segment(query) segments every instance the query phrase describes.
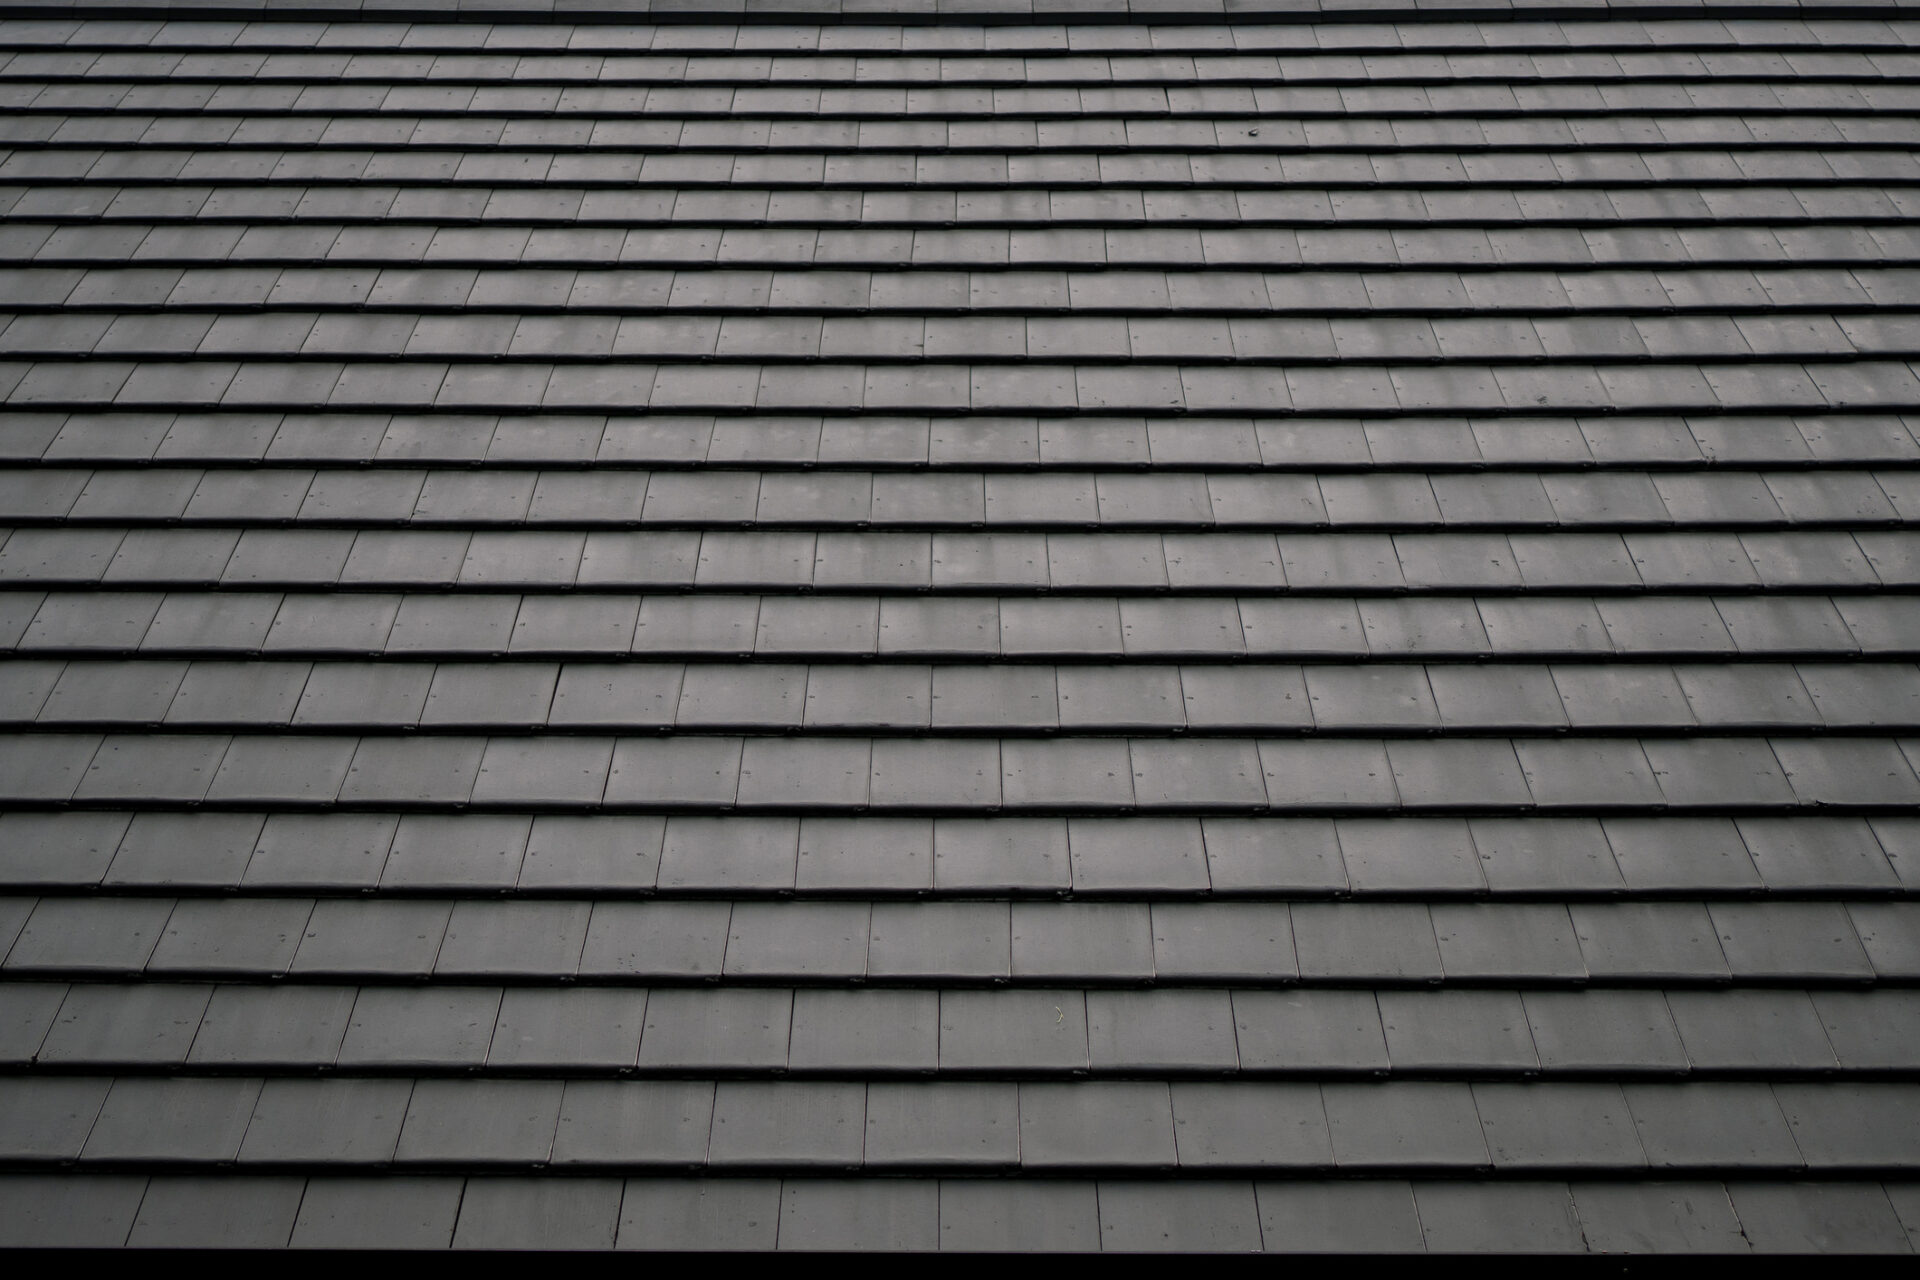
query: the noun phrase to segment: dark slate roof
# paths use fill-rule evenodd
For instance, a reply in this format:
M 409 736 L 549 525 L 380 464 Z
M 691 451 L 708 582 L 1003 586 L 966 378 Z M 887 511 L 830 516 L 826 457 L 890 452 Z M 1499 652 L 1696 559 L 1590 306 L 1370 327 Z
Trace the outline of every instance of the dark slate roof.
M 862 25 L 851 2 L 688 24 L 595 0 L 592 24 L 353 5 L 161 17 L 8 5 L 0 61 L 0 1243 L 1013 1249 L 1906 1250 L 1920 1237 L 1920 378 L 1920 29 L 1895 5 L 1561 5 L 1495 18 L 1357 3 L 1160 4 L 1173 20 L 1063 22 L 1047 0 L 919 25 Z

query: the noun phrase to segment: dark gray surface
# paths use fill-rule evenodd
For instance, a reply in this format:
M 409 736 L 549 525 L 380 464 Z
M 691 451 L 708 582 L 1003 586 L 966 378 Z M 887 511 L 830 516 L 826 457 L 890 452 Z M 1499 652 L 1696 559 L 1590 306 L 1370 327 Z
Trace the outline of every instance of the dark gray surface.
M 0 1243 L 432 1248 L 1908 1252 L 1918 1244 L 1920 885 L 1920 410 L 1913 26 L 1893 3 L 1674 11 L 1650 1 L 1448 14 L 1354 0 L 877 6 L 845 0 L 738 16 L 628 4 L 315 16 L 291 0 L 211 24 L 133 3 L 0 22 L 0 1158 Z

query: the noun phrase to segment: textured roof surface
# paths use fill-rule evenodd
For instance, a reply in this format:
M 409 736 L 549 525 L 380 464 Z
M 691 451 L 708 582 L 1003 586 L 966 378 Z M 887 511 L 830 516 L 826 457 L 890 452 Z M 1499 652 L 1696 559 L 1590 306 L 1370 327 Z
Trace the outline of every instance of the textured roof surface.
M 317 1246 L 1908 1251 L 1920 1235 L 1920 391 L 1920 28 L 1888 6 L 1588 7 L 1483 21 L 1393 10 L 1313 23 L 1309 3 L 1161 23 L 852 25 L 691 24 L 18 16 L 0 36 L 0 1244 Z

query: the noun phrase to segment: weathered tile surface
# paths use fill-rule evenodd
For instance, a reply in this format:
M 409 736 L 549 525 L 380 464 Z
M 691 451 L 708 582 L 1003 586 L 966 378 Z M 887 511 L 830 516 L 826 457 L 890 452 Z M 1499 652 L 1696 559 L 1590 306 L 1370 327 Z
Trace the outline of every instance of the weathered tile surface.
M 342 9 L 208 0 L 189 19 L 131 3 L 0 8 L 0 1244 L 525 1249 L 1910 1252 L 1920 1240 L 1920 324 L 1920 31 L 1900 3 L 1383 5 L 1373 0 L 692 3 L 566 0 Z

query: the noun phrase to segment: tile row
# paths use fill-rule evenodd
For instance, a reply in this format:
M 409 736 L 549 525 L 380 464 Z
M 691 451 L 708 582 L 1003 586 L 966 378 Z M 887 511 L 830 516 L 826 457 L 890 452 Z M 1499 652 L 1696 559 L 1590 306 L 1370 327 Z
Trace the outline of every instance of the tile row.
M 476 148 L 686 152 L 711 150 L 825 153 L 919 149 L 942 153 L 927 169 L 954 182 L 1004 181 L 1018 172 L 1003 153 L 1124 149 L 1132 154 L 1101 173 L 1116 181 L 1156 180 L 1181 168 L 1156 152 L 1191 151 L 1189 175 L 1196 180 L 1254 180 L 1278 166 L 1280 154 L 1393 146 L 1407 151 L 1498 150 L 1573 146 L 1599 149 L 1895 146 L 1915 141 L 1920 89 L 1832 89 L 1818 111 L 1785 103 L 1765 84 L 1702 93 L 1675 86 L 1580 87 L 1551 94 L 1509 93 L 1519 117 L 1490 113 L 1506 104 L 1459 102 L 1456 114 L 1430 115 L 1426 89 L 1408 90 L 1408 101 L 1378 103 L 1377 114 L 1350 114 L 1331 90 L 1333 116 L 1321 116 L 1305 101 L 1258 105 L 1253 94 L 1220 93 L 1168 115 L 1142 116 L 1124 101 L 1062 119 L 1035 113 L 1082 110 L 1080 93 L 907 91 L 907 118 L 885 118 L 820 90 L 735 93 L 726 119 L 701 119 L 683 91 L 400 90 L 381 87 L 203 90 L 207 102 L 192 115 L 158 114 L 131 83 L 76 90 L 64 85 L 0 87 L 0 99 L 30 100 L 0 121 L 0 144 L 24 148 L 47 146 Z M 1629 156 L 1587 156 L 1585 179 L 1651 179 Z M 1263 158 L 1264 165 L 1227 163 L 1238 152 Z M 1553 114 L 1585 107 L 1605 115 Z M 1632 99 L 1627 111 L 1609 101 Z
M 1176 360 L 1237 364 L 1339 364 L 1357 359 L 1446 363 L 1463 360 L 1637 362 L 1679 359 L 1745 360 L 1787 357 L 1911 357 L 1920 353 L 1920 319 L 1888 313 L 1553 317 L 1498 311 L 1457 318 L 1373 318 L 1075 315 L 1071 317 L 991 314 L 1002 298 L 978 308 L 984 315 L 714 314 L 637 315 L 586 310 L 564 315 L 497 313 L 420 314 L 403 311 L 144 312 L 78 311 L 0 315 L 0 358 L 83 356 L 156 359 L 173 357 L 448 358 L 496 357 L 658 361 L 679 359 L 915 362 L 925 360 L 1108 361 L 1138 366 Z M 122 388 L 121 397 L 135 401 L 164 399 L 164 390 L 135 384 Z M 762 370 L 764 381 L 784 377 L 780 370 Z M 1298 300 L 1274 311 L 1302 308 Z
M 0 412 L 0 459 L 71 466 L 264 462 L 286 465 L 519 465 L 620 467 L 1035 468 L 1353 470 L 1380 468 L 1788 467 L 1855 466 L 1920 461 L 1913 416 L 1857 414 L 1654 417 L 1628 413 L 1580 417 L 1432 417 L 1420 419 L 1415 430 L 1396 418 L 1246 418 L 833 416 L 367 414 L 107 412 Z
M 41 733 L 0 735 L 0 799 L 27 805 L 285 806 L 297 810 L 398 805 L 489 809 L 864 812 L 1379 812 L 1483 811 L 1884 809 L 1920 802 L 1920 739 L 1807 737 L 1328 739 L 1160 738 L 877 738 L 838 736 L 414 736 Z
M 271 307 L 267 322 L 304 309 L 340 313 L 346 322 L 368 311 L 411 321 L 421 312 L 505 313 L 576 311 L 602 323 L 649 319 L 658 311 L 771 322 L 766 312 L 856 318 L 879 310 L 926 324 L 974 312 L 1025 318 L 1047 346 L 1054 312 L 1073 312 L 1090 321 L 1173 312 L 1181 317 L 1243 316 L 1246 335 L 1275 334 L 1285 341 L 1236 354 L 1271 359 L 1288 352 L 1365 357 L 1366 351 L 1328 341 L 1329 317 L 1414 315 L 1443 330 L 1464 312 L 1542 317 L 1622 313 L 1654 327 L 1676 310 L 1762 323 L 1770 312 L 1839 310 L 1839 324 L 1906 321 L 1873 308 L 1911 309 L 1920 299 L 1920 272 L 1910 268 L 1643 269 L 1432 271 L 967 271 L 673 270 L 645 267 L 581 271 L 440 267 L 133 267 L 19 268 L 0 276 L 11 307 L 35 313 L 59 309 L 103 313 L 102 331 L 116 312 L 174 311 L 168 322 L 204 326 L 224 309 Z M 1527 355 L 1647 355 L 1673 345 L 1671 336 L 1651 347 L 1617 337 L 1580 343 L 1580 327 L 1551 329 L 1560 339 Z M 441 229 L 430 240 L 448 254 L 480 252 L 497 237 L 511 255 L 525 230 Z M 1761 353 L 1817 355 L 1823 344 L 1811 332 L 1762 344 Z M 590 341 L 548 344 L 541 354 L 605 354 Z M 1093 354 L 1165 358 L 1165 350 L 1131 351 L 1123 344 Z M 1276 313 L 1312 322 L 1275 330 L 1258 325 Z M 297 351 L 304 333 L 275 337 L 288 352 Z M 884 335 L 868 336 L 876 355 L 889 353 Z M 692 354 L 715 354 L 711 338 Z M 1365 331 L 1348 326 L 1349 342 Z
M 1840 409 L 1897 412 L 1920 402 L 1920 382 L 1907 362 L 1897 360 L 1503 364 L 1172 365 L 927 363 L 656 363 L 607 359 L 581 362 L 39 360 L 0 363 L 0 395 L 11 409 L 131 408 L 296 410 L 327 407 L 389 412 L 398 409 L 714 412 L 926 411 L 1246 414 L 1290 409 L 1306 413 L 1469 413 L 1601 410 L 1737 413 Z
M 1096 1033 L 1129 1019 L 1161 1037 L 1150 1053 L 1096 1055 L 1096 1067 L 1234 1067 L 1231 1018 L 1201 1023 L 1227 1006 L 1226 993 L 1188 991 L 1197 984 L 1306 985 L 1281 1001 L 1298 1016 L 1283 1051 L 1295 1067 L 1344 1065 L 1308 1027 L 1364 1025 L 1359 1040 L 1379 1045 L 1373 995 L 1320 988 L 1362 982 L 1575 988 L 1593 983 L 1910 983 L 1920 975 L 1920 904 L 1910 902 L 1522 903 L 1202 903 L 487 900 L 137 897 L 0 898 L 0 949 L 9 978 L 144 976 L 150 979 L 456 981 L 602 985 L 800 982 L 825 986 L 828 1003 L 894 1022 L 897 984 L 1157 986 L 1155 992 L 1090 993 Z M 1671 995 L 1696 1067 L 1831 1069 L 1836 1063 L 1805 992 L 1747 991 Z M 1394 1066 L 1430 1069 L 1470 1066 L 1472 1054 L 1513 1041 L 1521 996 L 1467 992 L 1437 996 L 1382 993 L 1389 1043 L 1428 1049 L 1394 1054 Z M 58 1059 L 100 1061 L 99 1053 L 184 1057 L 193 1019 L 168 1036 L 155 1028 L 180 1022 L 176 1000 L 161 1000 L 153 988 L 81 986 L 68 999 L 54 1038 L 119 1046 Z M 1910 1065 L 1900 1050 L 1920 1024 L 1913 992 L 1839 996 L 1860 1013 L 1844 1063 L 1888 1069 Z M 54 1025 L 55 988 L 0 987 L 21 1011 L 9 1030 Z M 1610 1061 L 1679 1070 L 1674 1053 L 1621 1044 Z M 525 993 L 549 1023 L 575 989 Z M 633 993 L 608 991 L 577 1002 L 591 1019 Z M 16 1061 L 55 1062 L 54 1046 L 36 1038 L 17 1049 Z M 1646 1025 L 1667 1025 L 1656 994 L 1626 1011 Z M 1582 1011 L 1620 1024 L 1627 1014 L 1597 996 Z M 1397 852 L 1403 889 L 1420 885 L 1388 839 L 1376 840 L 1388 860 Z M 1532 1051 L 1512 1051 L 1498 1065 L 1532 1068 Z M 256 1007 L 279 987 L 237 988 Z M 874 1033 L 843 1027 L 831 1040 L 848 1045 Z M 1690 1043 L 1697 1026 L 1710 1043 L 1748 1036 L 1741 1046 Z M 404 852 L 388 860 L 402 889 Z M 1180 879 L 1148 870 L 1137 883 Z M 1369 1055 L 1363 1065 L 1385 1070 L 1386 1057 Z M 570 1031 L 545 1048 L 563 1054 Z M 848 984 L 875 983 L 870 999 Z
M 1527 182 L 1514 186 L 1421 186 L 1406 179 L 1405 164 L 1386 152 L 1343 160 L 1339 184 L 1234 189 L 1020 188 L 959 192 L 936 189 L 873 192 L 885 214 L 876 226 L 897 233 L 922 222 L 900 197 L 927 198 L 936 210 L 924 221 L 938 227 L 1047 226 L 1057 222 L 1244 228 L 1247 224 L 1289 227 L 1571 226 L 1761 223 L 1898 223 L 1912 218 L 1920 159 L 1890 151 L 1834 151 L 1818 156 L 1817 185 L 1778 186 L 1765 157 L 1746 156 L 1749 172 L 1735 153 L 1671 152 L 1678 180 L 1714 180 L 1712 186 L 1570 186 L 1552 164 L 1526 166 Z M 447 219 L 513 223 L 590 224 L 627 230 L 648 223 L 710 228 L 777 226 L 819 228 L 864 225 L 869 192 L 859 189 L 780 189 L 734 183 L 730 170 L 719 187 L 641 188 L 622 176 L 613 189 L 563 186 L 549 170 L 544 181 L 513 185 L 397 185 L 419 174 L 419 159 L 397 152 L 395 173 L 384 185 L 367 177 L 366 153 L 323 153 L 340 185 L 264 183 L 255 161 L 218 160 L 218 174 L 235 178 L 233 185 L 191 185 L 179 179 L 186 157 L 177 153 L 121 152 L 118 161 L 136 169 L 124 178 L 109 178 L 107 166 L 83 185 L 25 177 L 0 186 L 0 214 L 19 220 L 394 221 L 410 223 Z M 877 188 L 911 182 L 916 158 L 907 155 L 888 165 Z M 894 235 L 895 257 L 905 261 L 908 237 Z M 1525 157 L 1487 156 L 1476 162 L 1526 163 Z M 149 184 L 147 165 L 175 180 Z
M 368 525 L 613 527 L 1040 528 L 1374 528 L 1653 528 L 1678 525 L 1866 527 L 1920 522 L 1920 474 L 1910 470 L 1634 470 L 1284 473 L 1138 471 L 1137 461 L 1122 457 L 1123 471 L 973 472 L 757 470 L 511 469 L 359 469 L 33 468 L 0 473 L 0 520 L 9 525 L 123 523 Z M 587 431 L 543 424 L 557 436 L 556 454 L 592 444 Z
M 1344 52 L 1261 52 L 1256 49 L 1140 53 L 1055 49 L 1028 56 L 876 49 L 835 53 L 797 48 L 710 53 L 658 49 L 642 54 L 594 50 L 528 53 L 419 50 L 244 52 L 222 47 L 96 51 L 17 50 L 0 67 L 0 78 L 118 79 L 281 85 L 336 82 L 498 83 L 529 87 L 576 84 L 926 86 L 1145 85 L 1170 93 L 1185 85 L 1396 85 L 1661 80 L 1826 79 L 1905 81 L 1920 73 L 1920 62 L 1897 41 L 1877 47 L 1870 37 L 1866 47 L 1849 52 L 1801 47 L 1744 50 L 1600 49 L 1570 41 L 1568 51 Z
M 1920 534 L 1908 531 L 1540 533 L 1168 533 L 640 532 L 194 528 L 88 526 L 12 529 L 0 549 L 0 585 L 16 589 L 104 585 L 118 588 L 201 587 L 385 590 L 461 587 L 484 593 L 580 589 L 598 592 L 697 588 L 717 591 L 954 591 L 965 593 L 1427 592 L 1557 590 L 1621 592 L 1908 588 L 1920 580 Z M 510 603 L 469 593 L 424 609 L 497 619 Z
M 903 4 L 832 3 L 823 11 L 851 18 L 870 8 L 871 24 L 754 23 L 648 24 L 643 22 L 535 23 L 448 18 L 436 21 L 356 19 L 336 22 L 263 20 L 239 12 L 226 22 L 69 16 L 10 19 L 0 26 L 0 46 L 24 49 L 118 50 L 311 50 L 553 55 L 565 51 L 596 53 L 641 52 L 711 54 L 1063 53 L 1376 52 L 1395 50 L 1566 49 L 1698 49 L 1891 48 L 1910 42 L 1916 29 L 1888 4 L 1879 18 L 1824 19 L 1816 11 L 1762 20 L 1734 14 L 1678 20 L 1635 16 L 1636 4 L 1588 5 L 1586 13 L 1558 21 L 1530 13 L 1524 21 L 1408 21 L 1400 14 L 1360 22 L 1278 23 L 1261 19 L 1290 12 L 1339 13 L 1378 6 L 1329 3 L 1276 4 L 1201 25 L 1051 24 L 970 25 L 964 21 L 909 26 L 884 23 L 887 12 L 925 14 L 935 10 L 923 0 Z
M 322 893 L 651 894 L 956 894 L 1360 897 L 1403 896 L 1604 899 L 1621 895 L 1902 894 L 1920 887 L 1920 819 L 1903 817 L 1579 818 L 787 818 L 624 815 L 82 811 L 0 815 L 0 883 L 24 888 Z M 1563 920 L 1564 907 L 1458 911 L 1431 928 L 1426 905 L 1391 905 L 1372 916 L 1353 911 L 1315 918 L 1360 922 L 1338 944 L 1398 958 L 1342 973 L 1433 981 L 1496 976 L 1537 960 L 1559 980 L 1578 975 L 1580 965 L 1525 945 L 1527 920 Z M 1749 907 L 1716 907 L 1749 924 L 1734 968 L 1714 942 L 1716 927 L 1698 906 L 1641 906 L 1575 916 L 1606 932 L 1584 971 L 1619 978 L 1781 976 L 1790 970 L 1757 962 L 1754 922 L 1835 921 L 1827 908 L 1755 914 Z M 1298 955 L 1285 906 L 1181 917 L 1255 946 L 1265 968 L 1192 972 L 1277 974 L 1280 960 Z M 166 905 L 48 901 L 66 922 L 142 920 L 132 954 L 118 952 L 108 968 L 139 970 L 169 917 Z M 1005 904 L 918 911 L 914 931 L 975 920 L 973 973 L 1006 976 Z M 1836 937 L 1863 936 L 1886 977 L 1920 966 L 1894 925 L 1908 916 L 1857 903 Z M 425 975 L 437 954 L 449 908 L 333 903 L 325 911 L 409 914 L 424 929 L 411 962 L 384 955 L 384 967 Z M 701 921 L 707 977 L 719 976 L 728 905 L 702 904 L 648 915 L 608 901 L 597 908 L 620 919 Z M 203 934 L 245 914 L 241 902 L 189 903 Z M 1870 976 L 1844 944 L 1823 971 L 1845 977 Z M 1148 948 L 1118 968 L 1133 979 L 1154 976 Z M 692 935 L 666 931 L 660 955 L 670 960 Z M 1126 921 L 1145 938 L 1146 906 L 1105 919 Z M 331 963 L 350 963 L 360 952 L 335 949 Z M 502 908 L 491 901 L 462 907 L 485 914 Z M 20 928 L 24 906 L 7 916 Z
M 133 182 L 268 184 L 267 192 L 294 183 L 515 186 L 574 183 L 623 188 L 639 182 L 656 205 L 680 195 L 676 188 L 831 188 L 909 187 L 915 191 L 868 194 L 884 209 L 912 207 L 904 197 L 931 190 L 936 205 L 957 200 L 951 187 L 984 187 L 999 219 L 1010 216 L 1001 194 L 1006 187 L 1080 186 L 1115 189 L 1081 193 L 1085 214 L 1117 221 L 1153 219 L 1138 186 L 1173 189 L 1161 208 L 1223 208 L 1268 187 L 1282 200 L 1296 199 L 1291 188 L 1315 185 L 1487 189 L 1614 183 L 1641 189 L 1647 183 L 1911 181 L 1920 165 L 1908 149 L 1911 130 L 1903 125 L 1851 130 L 1875 139 L 1817 149 L 1745 140 L 1729 151 L 1709 136 L 1698 145 L 1590 153 L 1577 144 L 1562 151 L 1548 138 L 1529 150 L 1404 150 L 1395 142 L 1288 153 L 1032 151 L 955 155 L 899 149 L 832 152 L 629 150 L 503 150 L 482 142 L 430 151 L 418 148 L 290 149 L 155 147 L 134 140 L 12 149 L 0 163 L 0 183 Z M 1711 209 L 1707 195 L 1682 187 L 1676 198 L 1660 202 L 1658 190 L 1638 197 L 1674 217 L 1693 204 Z M 1558 193 L 1560 208 L 1617 209 L 1602 190 Z M 1749 195 L 1719 198 L 1731 210 L 1770 207 Z M 1415 191 L 1393 191 L 1390 197 L 1403 210 L 1415 199 Z M 931 219 L 951 223 L 959 214 L 950 204 Z M 1793 200 L 1776 198 L 1770 205 L 1783 215 Z
M 1013 58 L 558 56 L 520 58 L 409 53 L 240 54 L 214 49 L 183 52 L 58 53 L 14 48 L 0 52 L 0 89 L 10 107 L 49 110 L 277 112 L 460 111 L 514 115 L 599 109 L 620 113 L 821 115 L 893 118 L 932 115 L 1204 114 L 1424 115 L 1673 110 L 1900 108 L 1917 63 L 1901 49 L 1616 55 L 1603 52 L 1116 59 L 1093 57 Z
M 1557 905 L 1265 904 L 550 902 L 140 898 L 0 899 L 7 924 L 5 1059 L 18 1065 L 454 1067 L 613 1071 L 642 1069 L 1250 1071 L 1269 1072 L 1813 1072 L 1910 1069 L 1905 1047 L 1920 1024 L 1920 996 L 1904 987 L 1920 973 L 1920 910 L 1912 904 L 1769 903 Z M 254 982 L 291 976 L 289 985 L 178 985 L 181 978 Z M 427 985 L 329 987 L 327 981 L 415 982 Z M 1778 983 L 1844 984 L 1808 993 Z M 1031 989 L 1093 981 L 1090 991 Z M 508 988 L 440 984 L 506 980 Z M 1521 980 L 1526 992 L 1481 988 Z M 755 984 L 808 983 L 792 992 Z
M 839 117 L 886 120 L 920 117 L 1064 118 L 1129 115 L 1155 119 L 1269 115 L 1283 119 L 1455 118 L 1478 115 L 1499 119 L 1520 112 L 1568 115 L 1754 112 L 1897 112 L 1914 104 L 1910 82 L 1806 62 L 1804 75 L 1778 54 L 1739 77 L 1710 66 L 1625 81 L 1593 55 L 1560 55 L 1552 76 L 1529 76 L 1522 62 L 1513 63 L 1514 75 L 1422 83 L 1311 86 L 1303 77 L 1227 77 L 1199 87 L 1138 80 L 1078 89 L 1059 63 L 1041 64 L 1038 78 L 965 83 L 911 80 L 902 88 L 877 88 L 873 77 L 818 74 L 835 69 L 820 60 L 790 60 L 783 69 L 801 73 L 744 80 L 741 88 L 698 73 L 679 83 L 644 74 L 607 77 L 463 74 L 432 59 L 409 54 L 353 57 L 342 77 L 319 73 L 238 80 L 207 69 L 203 54 L 110 56 L 95 61 L 82 76 L 16 52 L 0 63 L 0 100 L 15 110 L 40 114 L 107 111 L 161 115 L 206 111 L 231 115 L 378 114 L 506 116 L 602 114 L 633 117 Z
M 993 1083 L 660 1082 L 80 1077 L 0 1082 L 9 1113 L 58 1111 L 32 1128 L 22 1164 L 78 1160 L 81 1165 L 236 1164 L 244 1167 L 695 1168 L 715 1171 L 1014 1170 L 1030 1173 L 1267 1170 L 1421 1171 L 1899 1171 L 1919 1149 L 1920 1090 L 1891 1084 L 1216 1084 L 1159 1082 Z M 1715 1121 L 1738 1129 L 1738 1136 L 1711 1131 Z
M 1907 1253 L 1919 1237 L 1920 1203 L 1910 1182 L 1665 1181 L 1260 1181 L 1030 1178 L 636 1178 L 457 1176 L 84 1175 L 20 1173 L 0 1177 L 0 1241 L 9 1247 L 515 1249 L 1015 1251 L 1454 1253 L 1485 1249 L 1534 1253 L 1823 1252 L 1844 1244 L 1863 1253 Z
M 1909 663 L 1447 665 L 1058 665 L 1034 663 L 996 665 L 576 662 L 450 663 L 417 662 L 73 661 L 19 659 L 0 666 L 0 725 L 51 728 L 113 727 L 473 730 L 723 731 L 1284 733 L 1557 732 L 1920 730 L 1920 669 Z
M 1909 1187 L 1901 1183 L 1662 1183 L 1276 1182 L 1261 1183 L 959 1179 L 927 1184 L 907 1179 L 637 1179 L 629 1182 L 499 1178 L 232 1178 L 14 1175 L 7 1179 L 6 1199 L 19 1208 L 0 1225 L 0 1237 L 13 1246 L 175 1246 L 455 1248 L 543 1248 L 1038 1251 L 1115 1251 L 1458 1252 L 1473 1249 L 1667 1252 L 1695 1248 L 1796 1253 L 1828 1249 L 1842 1232 L 1866 1251 L 1903 1252 L 1912 1247 L 1895 1204 L 1916 1217 Z
M 224 592 L 60 592 L 0 591 L 0 644 L 21 654 L 110 654 L 311 657 L 640 656 L 663 658 L 1119 659 L 1551 658 L 1565 660 L 1671 657 L 1706 658 L 1912 656 L 1920 605 L 1908 595 L 1338 598 L 964 598 L 648 595 Z
M 1920 256 L 1920 229 L 1883 223 L 1857 225 L 1647 226 L 1584 229 L 1404 228 L 1397 230 L 1114 228 L 1041 228 L 994 231 L 707 228 L 666 229 L 564 228 L 531 222 L 480 228 L 282 220 L 272 223 L 157 224 L 125 221 L 0 221 L 0 251 L 18 263 L 53 265 L 308 265 L 325 262 L 343 267 L 431 263 L 477 267 L 602 268 L 633 261 L 668 267 L 882 267 L 938 264 L 1029 267 L 1394 268 L 1649 266 L 1670 269 L 1690 267 L 1879 264 Z M 530 217 L 540 212 L 545 196 L 526 192 Z

